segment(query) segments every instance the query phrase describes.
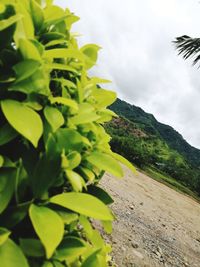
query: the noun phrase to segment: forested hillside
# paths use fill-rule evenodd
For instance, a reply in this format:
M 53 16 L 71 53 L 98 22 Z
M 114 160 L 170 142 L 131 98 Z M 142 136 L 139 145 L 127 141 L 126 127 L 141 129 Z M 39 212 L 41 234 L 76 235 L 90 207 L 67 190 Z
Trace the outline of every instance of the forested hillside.
M 115 103 L 110 106 L 110 109 L 117 113 L 119 117 L 114 119 L 109 123 L 106 126 L 107 131 L 112 135 L 111 145 L 112 149 L 124 156 L 139 167 L 144 169 L 156 176 L 162 176 L 169 182 L 182 190 L 181 185 L 186 187 L 199 194 L 200 194 L 200 150 L 197 149 L 188 144 L 180 134 L 170 126 L 158 122 L 152 114 L 147 113 L 140 108 L 129 104 L 119 99 Z

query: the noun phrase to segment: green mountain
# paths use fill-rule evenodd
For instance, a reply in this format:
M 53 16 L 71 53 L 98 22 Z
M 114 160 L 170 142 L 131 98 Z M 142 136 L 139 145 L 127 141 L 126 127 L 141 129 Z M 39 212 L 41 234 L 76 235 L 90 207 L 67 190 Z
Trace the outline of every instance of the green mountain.
M 200 195 L 200 150 L 191 146 L 179 133 L 170 126 L 158 122 L 152 114 L 147 113 L 139 107 L 129 104 L 124 101 L 118 99 L 115 103 L 110 106 L 110 109 L 114 111 L 119 117 L 106 124 L 106 129 L 112 135 L 111 145 L 113 150 L 123 155 L 124 156 L 140 168 L 163 175 L 169 179 L 173 179 L 182 185 L 192 190 Z

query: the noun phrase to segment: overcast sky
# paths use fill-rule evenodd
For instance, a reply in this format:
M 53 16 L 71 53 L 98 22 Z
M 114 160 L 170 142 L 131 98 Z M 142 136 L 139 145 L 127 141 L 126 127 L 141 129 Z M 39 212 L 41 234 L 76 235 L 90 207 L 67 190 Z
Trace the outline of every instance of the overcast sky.
M 200 70 L 196 67 L 192 67 L 190 61 L 186 62 L 177 54 L 172 43 L 175 37 L 185 34 L 195 37 L 200 37 L 200 2 L 196 0 L 81 0 L 58 0 L 54 2 L 59 5 L 69 7 L 72 12 L 81 17 L 81 20 L 73 26 L 73 31 L 82 34 L 79 38 L 80 44 L 91 43 L 96 43 L 103 48 L 99 55 L 98 65 L 92 70 L 92 74 L 113 80 L 112 85 L 106 88 L 115 90 L 120 98 L 130 103 L 141 107 L 146 111 L 153 114 L 159 121 L 170 125 L 180 132 L 187 141 L 192 145 L 200 148 Z

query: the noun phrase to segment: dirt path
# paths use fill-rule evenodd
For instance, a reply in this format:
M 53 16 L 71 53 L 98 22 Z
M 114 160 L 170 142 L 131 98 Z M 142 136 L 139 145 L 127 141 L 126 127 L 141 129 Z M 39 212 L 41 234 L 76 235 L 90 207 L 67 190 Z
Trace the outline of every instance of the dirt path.
M 107 174 L 103 178 L 101 184 L 111 194 L 115 201 L 112 208 L 118 219 L 114 224 L 113 234 L 109 238 L 113 244 L 113 257 L 118 267 L 158 267 L 162 266 L 169 267 L 200 267 L 200 205 L 190 198 L 175 191 L 139 172 L 135 175 L 125 168 L 125 179 L 119 180 Z

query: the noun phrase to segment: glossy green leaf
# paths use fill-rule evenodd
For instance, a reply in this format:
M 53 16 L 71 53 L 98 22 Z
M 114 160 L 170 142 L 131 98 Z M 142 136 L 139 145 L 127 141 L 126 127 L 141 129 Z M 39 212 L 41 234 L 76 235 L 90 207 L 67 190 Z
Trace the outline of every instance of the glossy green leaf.
M 0 4 L 0 14 L 4 13 L 6 9 L 6 6 L 4 4 Z
M 106 191 L 99 187 L 94 185 L 90 185 L 89 187 L 88 185 L 88 193 L 89 193 L 100 199 L 101 201 L 107 205 L 111 204 L 115 201 L 112 198 Z
M 71 49 L 65 49 L 59 48 L 61 49 L 54 49 L 46 50 L 44 54 L 44 57 L 47 58 L 52 58 L 50 59 L 57 58 L 62 58 L 66 59 L 71 58 L 77 59 L 81 61 L 84 61 L 84 58 L 82 54 L 79 50 Z
M 34 25 L 36 29 L 36 31 L 38 31 L 42 28 L 44 21 L 44 16 L 43 11 L 41 7 L 35 0 L 31 0 L 30 3 L 31 13 Z
M 55 267 L 53 263 L 49 261 L 45 261 L 43 265 L 41 266 L 44 267 Z
M 116 113 L 109 109 L 108 109 L 104 108 L 106 109 L 101 109 L 99 113 L 101 114 L 108 115 L 112 117 L 119 117 Z
M 4 77 L 0 79 L 0 84 L 5 84 L 14 82 L 16 79 L 15 77 L 8 77 L 10 78 L 5 77 L 4 79 Z
M 18 46 L 18 44 L 21 38 L 29 39 L 33 39 L 34 37 L 34 27 L 32 19 L 30 12 L 30 2 L 26 0 L 21 0 L 21 1 L 16 4 L 18 5 L 15 5 L 16 9 L 19 14 L 22 14 L 22 20 L 19 21 L 15 32 L 15 38 L 14 38 Z
M 26 256 L 33 257 L 44 257 L 45 255 L 45 251 L 43 246 L 39 240 L 37 239 L 20 239 L 20 246 L 23 252 Z
M 15 168 L 11 168 L 7 169 L 2 168 L 1 170 L 0 168 L 0 215 L 2 212 L 7 206 L 11 199 L 14 192 L 15 181 L 16 175 L 16 170 Z
M 17 14 L 13 16 L 12 16 L 7 19 L 3 20 L 0 20 L 0 31 L 2 31 L 7 28 L 9 27 L 18 21 L 22 19 L 23 16 L 21 14 Z
M 94 232 L 93 226 L 91 224 L 89 220 L 86 216 L 80 215 L 79 217 L 79 221 L 83 228 L 83 231 L 86 235 L 89 240 L 91 240 L 92 237 Z
M 103 238 L 99 231 L 97 229 L 93 229 L 92 235 L 89 237 L 90 242 L 91 242 L 94 247 L 94 248 L 99 249 L 104 248 L 104 244 L 105 246 Z
M 98 267 L 102 266 L 103 267 L 100 262 L 98 256 L 97 256 L 100 250 L 98 250 L 96 251 L 89 256 L 83 263 L 81 267 Z
M 82 193 L 76 193 L 72 192 L 70 193 L 66 193 L 60 194 L 55 196 L 50 199 L 50 202 L 64 207 L 81 214 L 87 216 L 102 220 L 113 220 L 113 216 L 110 211 L 105 204 L 95 197 L 88 194 Z
M 86 246 L 84 241 L 79 238 L 75 237 L 72 236 L 72 237 L 69 236 L 64 239 L 59 246 L 56 251 L 55 258 L 61 261 L 67 260 L 70 258 L 75 258 L 81 255 L 86 250 Z
M 117 98 L 117 96 L 115 92 L 107 90 L 100 88 L 101 89 L 96 89 L 92 94 L 92 95 L 95 99 L 97 103 L 96 104 L 97 107 L 100 108 L 104 108 L 112 104 Z
M 76 84 L 69 80 L 65 79 L 61 79 L 57 78 L 59 79 L 54 79 L 52 80 L 60 82 L 63 86 L 67 86 L 69 88 L 76 88 Z
M 13 66 L 13 69 L 15 72 L 17 80 L 14 82 L 17 83 L 28 78 L 29 77 L 38 69 L 41 64 L 41 63 L 35 60 L 29 59 L 22 61 L 19 63 Z
M 123 172 L 121 167 L 117 161 L 114 158 L 107 154 L 100 152 L 96 151 L 96 152 L 91 153 L 91 155 L 90 155 L 86 158 L 88 162 L 105 171 L 107 171 L 117 177 L 121 177 L 123 176 Z
M 30 207 L 29 212 L 30 218 L 34 228 L 41 241 L 45 248 L 47 258 L 50 258 L 61 241 L 64 233 L 64 225 L 62 220 L 58 214 L 50 209 L 45 207 L 39 206 L 32 204 Z
M 62 45 L 66 45 L 67 43 L 67 41 L 63 39 L 59 39 L 57 40 L 53 40 L 49 42 L 46 44 L 45 43 L 45 48 L 49 48 L 55 46 Z
M 80 153 L 76 152 L 77 151 L 73 151 L 67 155 L 67 159 L 69 163 L 69 168 L 72 169 L 73 169 L 79 166 L 81 162 L 81 157 Z
M 50 2 L 47 6 L 44 11 L 45 21 L 45 26 L 47 27 L 48 25 L 55 24 L 56 22 L 58 23 L 61 19 L 61 21 L 66 17 L 65 14 L 64 10 L 60 7 L 55 5 L 52 5 L 51 2 L 53 2 L 48 0 L 48 2 Z
M 2 155 L 0 155 L 0 169 L 2 167 L 4 163 L 4 159 Z
M 107 234 L 111 234 L 112 232 L 112 222 L 108 221 L 102 221 L 102 223 L 104 230 Z
M 100 112 L 97 114 L 101 117 L 97 120 L 97 123 L 104 124 L 105 122 L 109 122 L 112 118 L 112 116 L 104 113 L 105 112 Z
M 111 83 L 111 81 L 110 80 L 104 79 L 97 77 L 93 77 L 89 80 L 88 84 L 93 84 L 97 85 L 95 84 L 107 83 Z
M 98 54 L 98 52 L 101 47 L 97 46 L 99 45 L 93 44 L 88 44 L 86 45 L 81 48 L 81 52 L 85 55 L 85 58 L 86 68 L 89 69 L 95 65 L 97 60 Z
M 82 189 L 84 182 L 83 178 L 77 173 L 71 170 L 65 170 L 65 172 L 66 176 L 70 183 L 73 189 L 73 191 L 77 192 L 81 192 L 82 190 Z
M 0 246 L 0 263 L 2 267 L 29 267 L 27 260 L 19 247 L 10 239 L 8 239 L 4 244 Z
M 38 50 L 32 42 L 27 39 L 23 39 L 23 38 L 19 40 L 19 48 L 22 55 L 24 59 L 32 59 L 37 61 L 41 61 L 41 57 L 39 52 Z
M 42 55 L 43 57 L 43 54 L 45 50 L 44 46 L 42 46 L 44 45 L 40 43 L 37 39 L 35 39 L 31 40 L 31 41 L 37 49 L 41 57 Z
M 62 97 L 51 97 L 50 100 L 51 104 L 55 104 L 55 103 L 64 105 L 74 109 L 74 110 L 78 110 L 78 106 L 76 102 L 74 100 Z
M 38 111 L 42 110 L 43 106 L 42 108 L 42 104 L 41 106 L 38 102 L 34 101 L 28 101 L 23 103 L 25 104 L 25 105 L 37 111 Z
M 77 74 L 78 74 L 78 73 L 76 69 L 65 64 L 53 63 L 49 64 L 51 63 L 47 64 L 47 67 L 52 70 L 61 70 L 71 72 Z
M 68 224 L 68 225 L 74 222 L 75 221 L 77 221 L 79 216 L 78 215 L 78 214 L 72 212 L 66 211 L 57 211 L 58 215 L 59 214 L 62 219 L 64 223 L 64 224 Z
M 37 148 L 38 142 L 43 132 L 43 125 L 39 115 L 36 112 L 29 108 L 24 105 L 24 104 L 14 100 L 3 100 L 5 101 L 1 101 L 1 104 L 2 110 L 6 118 L 11 126 L 18 132 L 26 138 Z
M 66 25 L 68 30 L 70 30 L 72 25 L 73 24 L 78 21 L 79 21 L 80 18 L 72 13 L 71 13 L 69 9 L 65 9 L 67 10 L 65 11 L 67 15 L 66 20 L 65 18 Z
M 10 231 L 4 228 L 0 227 L 0 246 L 4 244 L 2 243 L 5 243 L 11 233 Z
M 93 182 L 95 178 L 95 176 L 94 172 L 93 172 L 89 169 L 85 167 L 81 167 L 80 170 L 81 173 L 84 178 L 91 182 Z
M 15 83 L 10 86 L 8 90 L 11 91 L 23 92 L 24 93 L 29 95 L 32 93 L 43 94 L 41 95 L 49 96 L 50 94 L 49 86 L 48 84 L 49 82 L 46 76 L 41 67 L 40 67 L 29 77 L 26 79 L 19 82 Z
M 53 267 L 65 267 L 65 265 L 58 261 L 53 261 Z M 77 267 L 79 267 L 78 265 Z
M 78 132 L 78 131 L 71 129 L 61 128 L 56 131 L 55 135 L 54 135 L 57 141 L 58 150 L 62 152 L 63 150 L 67 153 L 74 151 L 81 152 L 81 151 L 83 147 L 82 137 Z
M 0 34 L 0 40 L 1 40 L 0 44 L 0 48 L 1 50 L 6 47 L 10 45 L 10 42 L 12 42 L 13 35 L 16 29 L 17 22 L 19 23 L 22 17 L 21 14 L 16 14 L 14 6 L 9 2 L 2 2 L 4 0 L 1 0 L 1 5 L 2 4 L 5 4 L 2 10 L 3 12 L 4 13 L 0 14 L 0 29 L 1 27 Z
M 28 209 L 31 203 L 29 202 L 25 202 L 27 203 L 18 204 L 17 208 L 16 206 L 7 207 L 1 215 L 0 213 L 0 217 L 1 225 L 4 227 L 6 227 L 10 229 L 14 227 L 16 225 L 21 221 L 24 219 L 28 212 Z
M 71 120 L 72 123 L 77 125 L 82 124 L 89 123 L 97 120 L 101 117 L 98 115 L 97 115 L 95 110 L 93 106 L 88 103 L 83 103 L 79 105 L 79 108 L 78 115 L 73 116 L 70 120 Z
M 127 159 L 120 155 L 116 153 L 112 152 L 111 151 L 111 156 L 123 164 L 131 170 L 132 170 L 133 173 L 136 173 L 136 169 L 131 162 L 130 163 Z
M 39 160 L 38 161 L 33 172 L 30 176 L 30 182 L 32 187 L 33 193 L 35 197 L 40 198 L 48 192 L 49 188 L 55 184 L 57 184 L 56 183 L 58 179 L 61 167 L 61 158 L 60 156 L 56 151 L 53 155 L 49 154 L 43 154 Z
M 66 38 L 65 34 L 58 32 L 46 32 L 42 34 L 41 38 L 46 45 L 48 42 L 59 40 L 62 39 L 64 39 Z
M 64 124 L 64 118 L 61 112 L 56 108 L 48 106 L 46 106 L 44 110 L 44 113 L 45 117 L 50 125 L 51 125 L 53 132 L 54 132 Z

